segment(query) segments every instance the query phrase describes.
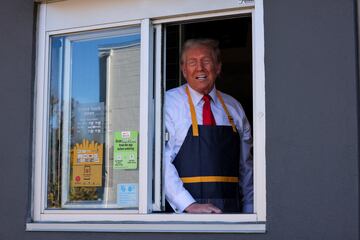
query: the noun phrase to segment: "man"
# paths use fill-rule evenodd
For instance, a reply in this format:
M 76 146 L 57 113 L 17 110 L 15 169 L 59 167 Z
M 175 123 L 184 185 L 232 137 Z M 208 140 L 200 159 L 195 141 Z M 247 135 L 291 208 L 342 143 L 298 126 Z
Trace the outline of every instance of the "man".
M 215 82 L 221 71 L 220 51 L 216 41 L 209 39 L 190 39 L 184 45 L 181 57 L 181 69 L 187 84 L 168 91 L 165 98 L 165 125 L 169 138 L 165 146 L 164 158 L 165 164 L 165 193 L 167 201 L 176 212 L 202 213 L 242 212 L 247 213 L 253 212 L 253 166 L 251 152 L 252 141 L 250 125 L 240 104 L 232 97 L 216 90 Z

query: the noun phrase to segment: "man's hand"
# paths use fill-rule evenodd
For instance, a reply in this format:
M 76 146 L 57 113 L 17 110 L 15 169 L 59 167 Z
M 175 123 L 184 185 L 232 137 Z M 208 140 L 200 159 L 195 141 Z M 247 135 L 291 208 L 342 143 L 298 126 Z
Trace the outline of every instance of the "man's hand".
M 222 211 L 218 208 L 213 205 L 214 204 L 208 203 L 210 204 L 204 204 L 194 203 L 190 205 L 184 210 L 188 213 L 222 213 Z

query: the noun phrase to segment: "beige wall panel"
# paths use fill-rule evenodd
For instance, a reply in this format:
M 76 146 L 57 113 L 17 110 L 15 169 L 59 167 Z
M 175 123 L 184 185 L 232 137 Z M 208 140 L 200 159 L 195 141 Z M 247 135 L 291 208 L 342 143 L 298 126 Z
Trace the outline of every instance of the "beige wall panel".
M 46 17 L 47 20 L 46 29 L 51 31 L 56 30 L 104 24 L 148 18 L 158 18 L 170 16 L 182 15 L 197 13 L 218 11 L 226 9 L 235 9 L 250 3 L 245 3 L 245 1 L 233 0 L 224 0 L 220 1 L 206 0 L 183 0 L 181 1 L 175 0 L 108 0 L 104 1 L 94 0 L 66 0 L 47 4 Z

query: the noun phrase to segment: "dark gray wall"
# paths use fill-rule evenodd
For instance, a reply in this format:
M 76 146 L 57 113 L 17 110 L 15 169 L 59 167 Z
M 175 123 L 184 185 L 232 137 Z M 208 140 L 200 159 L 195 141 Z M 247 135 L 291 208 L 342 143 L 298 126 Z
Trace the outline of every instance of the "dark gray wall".
M 0 101 L 2 113 L 0 120 L 0 161 L 1 165 L 0 172 L 0 240 L 17 239 L 29 240 L 78 239 L 187 239 L 274 239 L 319 239 L 336 240 L 341 239 L 354 240 L 359 239 L 359 187 L 357 101 L 358 88 L 357 79 L 355 6 L 353 0 L 302 0 L 277 0 L 265 1 L 266 96 L 267 126 L 267 188 L 268 230 L 266 234 L 174 234 L 60 233 L 24 232 L 29 209 L 30 172 L 32 149 L 32 108 L 34 83 L 33 38 L 33 26 L 34 14 L 31 0 L 2 1 L 0 9 Z
M 359 239 L 359 189 L 357 103 L 358 86 L 356 52 L 356 23 L 354 1 L 350 0 L 290 1 L 274 0 L 265 2 L 266 96 L 267 126 L 267 174 L 269 226 L 269 235 L 276 239 Z

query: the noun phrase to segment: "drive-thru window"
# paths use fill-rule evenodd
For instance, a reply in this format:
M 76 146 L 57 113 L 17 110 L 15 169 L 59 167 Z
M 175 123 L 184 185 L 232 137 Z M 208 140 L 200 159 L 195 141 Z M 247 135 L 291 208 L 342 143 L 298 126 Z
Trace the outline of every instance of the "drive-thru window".
M 217 2 L 205 0 L 192 2 L 160 1 L 144 6 L 135 1 L 128 2 L 116 1 L 85 1 L 70 0 L 40 4 L 37 37 L 34 156 L 32 212 L 33 222 L 27 224 L 27 230 L 110 231 L 260 232 L 265 231 L 266 211 L 265 167 L 265 97 L 263 21 L 262 0 L 250 1 L 225 1 Z M 222 53 L 223 71 L 216 87 L 241 101 L 252 128 L 254 165 L 254 213 L 205 214 L 169 213 L 165 211 L 163 152 L 167 138 L 163 118 L 164 92 L 184 83 L 179 66 L 180 49 L 185 40 L 198 37 L 218 39 Z

